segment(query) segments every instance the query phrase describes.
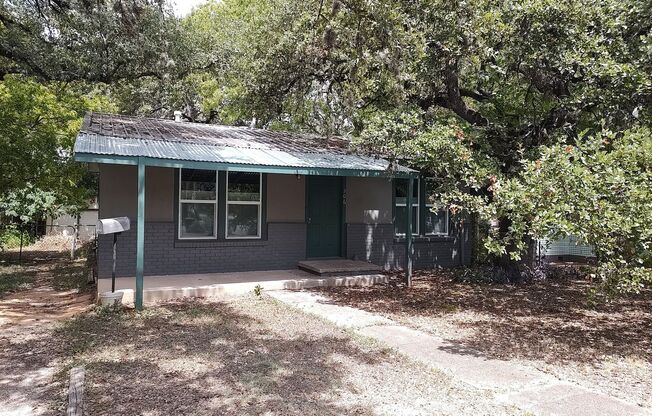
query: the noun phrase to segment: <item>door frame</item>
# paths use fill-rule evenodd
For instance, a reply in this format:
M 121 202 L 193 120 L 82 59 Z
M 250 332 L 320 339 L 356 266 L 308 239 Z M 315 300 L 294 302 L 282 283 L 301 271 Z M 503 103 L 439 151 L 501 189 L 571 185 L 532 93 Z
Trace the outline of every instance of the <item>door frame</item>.
M 304 221 L 306 225 L 306 234 L 305 255 L 306 259 L 312 258 L 317 259 L 326 259 L 330 257 L 309 257 L 309 236 L 308 238 L 309 229 L 308 225 L 309 211 L 310 176 L 320 176 L 339 179 L 340 183 L 341 193 L 339 196 L 339 200 L 341 208 L 340 227 L 340 251 L 339 258 L 346 258 L 347 248 L 346 221 L 346 204 L 347 182 L 345 176 L 306 175 L 305 178 L 305 200 Z

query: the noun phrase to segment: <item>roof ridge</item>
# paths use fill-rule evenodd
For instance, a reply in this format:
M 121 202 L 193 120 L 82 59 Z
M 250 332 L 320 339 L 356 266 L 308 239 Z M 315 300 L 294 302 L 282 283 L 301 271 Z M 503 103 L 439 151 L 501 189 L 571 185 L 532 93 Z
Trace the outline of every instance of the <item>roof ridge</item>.
M 90 132 L 87 130 L 92 123 L 93 116 L 99 116 L 116 117 L 157 122 L 163 122 L 179 126 L 184 126 L 194 128 L 221 128 L 230 129 L 253 132 L 260 132 L 271 133 L 277 135 L 291 135 L 320 140 L 332 140 L 332 139 L 350 142 L 350 139 L 343 136 L 321 136 L 317 134 L 304 132 L 296 132 L 277 130 L 272 130 L 261 128 L 255 128 L 244 126 L 235 126 L 223 124 L 218 124 L 191 122 L 182 122 L 180 123 L 170 119 L 150 117 L 111 113 L 103 112 L 95 112 L 91 111 L 86 113 L 83 124 L 80 131 Z M 85 122 L 88 116 L 88 123 Z
M 236 145 L 229 145 L 218 143 L 211 143 L 209 139 L 201 143 L 194 142 L 189 140 L 169 139 L 165 139 L 154 137 L 143 138 L 141 137 L 128 137 L 120 135 L 113 135 L 109 136 L 94 132 L 84 131 L 80 131 L 80 134 L 93 135 L 100 137 L 104 137 L 117 139 L 128 140 L 153 141 L 167 143 L 184 144 L 188 145 L 207 146 L 225 148 L 241 149 L 260 150 L 275 151 L 292 153 L 313 154 L 322 154 L 327 153 L 334 154 L 327 148 L 304 149 L 300 151 L 296 150 L 285 151 L 278 149 L 274 149 Z M 338 148 L 346 152 L 341 155 L 349 155 L 379 157 L 375 155 L 367 155 L 354 151 L 349 148 L 344 149 Z

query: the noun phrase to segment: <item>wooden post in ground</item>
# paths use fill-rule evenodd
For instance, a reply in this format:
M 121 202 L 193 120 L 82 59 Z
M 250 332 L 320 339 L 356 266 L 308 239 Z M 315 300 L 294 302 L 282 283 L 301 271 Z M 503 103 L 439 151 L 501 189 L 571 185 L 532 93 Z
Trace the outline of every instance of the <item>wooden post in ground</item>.
M 83 416 L 83 401 L 84 387 L 85 371 L 83 367 L 73 367 L 70 372 L 70 380 L 68 394 L 68 399 L 67 416 Z

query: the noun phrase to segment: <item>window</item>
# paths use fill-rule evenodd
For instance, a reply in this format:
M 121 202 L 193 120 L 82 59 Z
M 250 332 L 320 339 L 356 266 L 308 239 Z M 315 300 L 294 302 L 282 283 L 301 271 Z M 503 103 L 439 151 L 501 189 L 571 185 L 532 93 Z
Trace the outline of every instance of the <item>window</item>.
M 216 232 L 217 202 L 217 172 L 212 170 L 180 169 L 179 192 L 179 239 L 190 239 L 215 238 L 217 234 Z
M 438 209 L 438 205 L 428 200 L 428 180 L 423 178 L 421 180 L 415 179 L 413 187 L 412 207 L 413 235 L 436 236 L 444 236 L 448 235 L 449 229 L 449 217 L 448 210 L 444 208 Z M 394 224 L 396 236 L 405 236 L 406 220 L 407 215 L 406 204 L 408 184 L 407 179 L 395 180 L 394 198 L 395 204 L 395 219 Z
M 227 172 L 226 191 L 226 238 L 260 238 L 261 234 L 262 175 L 260 173 L 240 172 Z
M 407 179 L 397 179 L 395 183 L 395 193 L 394 197 L 395 203 L 395 219 L 394 223 L 396 235 L 405 235 L 407 220 L 407 199 L 409 183 Z M 419 197 L 419 179 L 414 179 L 412 202 L 412 233 L 418 235 L 419 233 L 419 208 L 420 204 Z
M 448 210 L 443 208 L 438 209 L 433 212 L 433 204 L 425 204 L 425 235 L 448 235 Z
M 427 185 L 425 185 L 426 189 L 426 194 L 424 199 L 426 199 L 424 206 L 424 228 L 425 235 L 448 235 L 448 210 L 444 208 L 440 208 L 435 204 L 429 202 L 427 191 Z

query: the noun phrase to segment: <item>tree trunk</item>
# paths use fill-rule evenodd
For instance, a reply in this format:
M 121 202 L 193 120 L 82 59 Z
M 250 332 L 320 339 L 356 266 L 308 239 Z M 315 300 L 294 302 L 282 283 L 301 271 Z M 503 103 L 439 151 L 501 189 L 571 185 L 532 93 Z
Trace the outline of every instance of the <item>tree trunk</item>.
M 523 237 L 527 247 L 525 252 L 521 254 L 521 260 L 513 260 L 508 254 L 516 250 L 514 243 L 506 247 L 506 253 L 496 259 L 494 265 L 500 268 L 505 274 L 507 279 L 511 282 L 517 282 L 521 281 L 527 277 L 524 273 L 527 269 L 532 270 L 536 268 L 536 241 L 528 236 Z M 501 236 L 505 236 L 508 232 L 511 225 L 511 219 L 504 217 L 499 219 L 499 232 Z

